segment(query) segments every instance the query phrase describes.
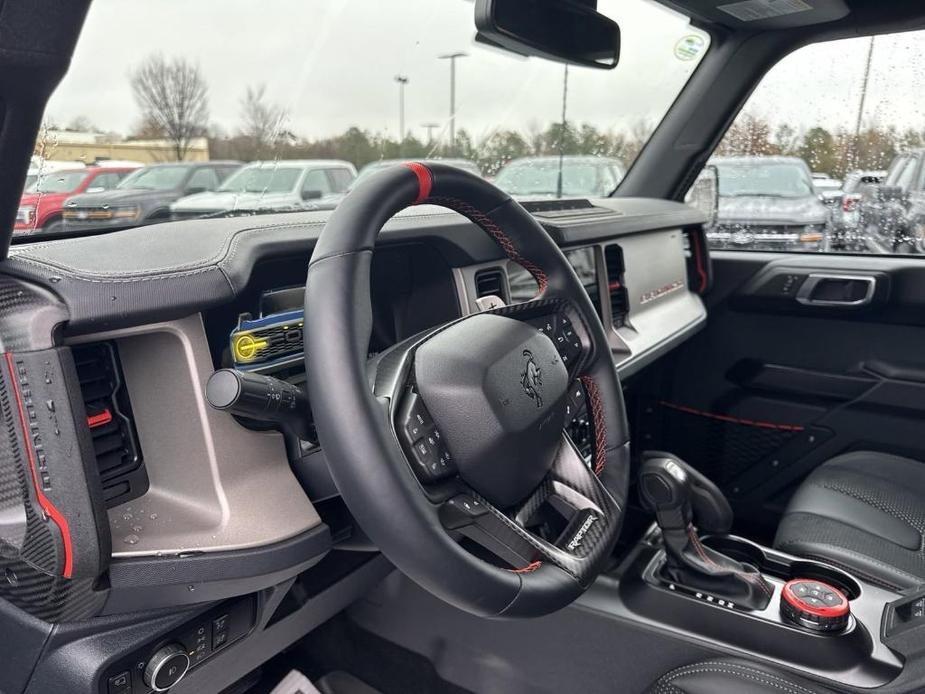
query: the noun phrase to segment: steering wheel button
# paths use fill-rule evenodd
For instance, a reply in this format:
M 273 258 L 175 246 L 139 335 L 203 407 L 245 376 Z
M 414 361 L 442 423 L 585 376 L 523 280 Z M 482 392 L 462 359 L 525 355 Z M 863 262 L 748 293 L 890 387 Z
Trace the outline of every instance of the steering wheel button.
M 405 436 L 408 443 L 413 443 L 420 439 L 433 424 L 432 420 L 419 396 L 412 392 L 404 401 L 400 417 L 401 425 Z
M 540 318 L 531 319 L 528 323 L 536 327 L 538 331 L 552 338 L 557 333 L 557 319 L 555 315 L 550 316 L 544 316 Z
M 413 448 L 416 460 L 423 465 L 428 466 L 433 461 L 434 455 L 434 449 L 423 439 L 414 444 Z
M 443 525 L 449 529 L 456 529 L 473 524 L 478 518 L 487 514 L 488 510 L 485 505 L 470 495 L 466 494 L 461 494 L 450 499 L 442 506 L 440 514 Z

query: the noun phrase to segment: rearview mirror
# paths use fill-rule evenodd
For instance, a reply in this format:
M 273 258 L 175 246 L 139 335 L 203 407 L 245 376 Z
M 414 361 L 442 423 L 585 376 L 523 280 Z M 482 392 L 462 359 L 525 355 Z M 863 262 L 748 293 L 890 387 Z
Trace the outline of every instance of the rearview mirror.
M 603 69 L 614 69 L 618 63 L 620 50 L 620 30 L 616 22 L 597 12 L 595 0 L 476 0 L 475 15 L 478 41 L 526 56 L 537 56 L 572 64 Z
M 192 186 L 186 188 L 184 192 L 187 195 L 199 194 L 200 193 L 207 192 L 207 188 L 203 186 Z
M 322 198 L 322 191 L 318 190 L 302 190 L 301 196 L 303 200 L 314 200 Z

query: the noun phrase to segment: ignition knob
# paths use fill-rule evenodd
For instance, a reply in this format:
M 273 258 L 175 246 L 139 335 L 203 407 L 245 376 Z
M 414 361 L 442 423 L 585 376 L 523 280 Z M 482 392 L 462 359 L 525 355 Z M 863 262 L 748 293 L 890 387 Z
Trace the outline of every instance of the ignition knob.
M 812 579 L 795 579 L 787 582 L 782 588 L 780 604 L 781 613 L 786 620 L 807 629 L 823 632 L 835 632 L 843 630 L 848 624 L 850 611 L 848 599 L 842 591 L 828 584 Z
M 190 659 L 184 648 L 179 643 L 170 643 L 159 649 L 149 660 L 144 670 L 143 679 L 146 685 L 156 692 L 163 692 L 168 690 L 179 682 L 185 676 L 190 664 Z

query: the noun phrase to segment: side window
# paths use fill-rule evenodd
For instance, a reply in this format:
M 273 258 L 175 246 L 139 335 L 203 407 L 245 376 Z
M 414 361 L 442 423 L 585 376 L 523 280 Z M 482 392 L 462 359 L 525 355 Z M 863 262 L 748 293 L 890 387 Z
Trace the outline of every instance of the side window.
M 319 197 L 328 195 L 332 193 L 332 189 L 325 170 L 319 169 L 308 171 L 305 177 L 302 187 L 302 194 L 303 198 Z
M 908 192 L 910 191 L 917 166 L 917 159 L 913 157 L 908 157 L 906 163 L 895 185 L 900 188 L 903 192 Z
M 191 176 L 186 186 L 186 191 L 211 191 L 218 187 L 219 183 L 218 177 L 214 168 L 203 167 L 196 170 Z
M 338 193 L 344 193 L 349 187 L 354 178 L 353 174 L 349 170 L 341 168 L 327 169 L 328 175 L 333 192 Z
M 220 181 L 223 182 L 232 174 L 238 170 L 241 166 L 223 166 L 216 169 L 217 174 Z
M 925 171 L 925 109 L 907 98 L 911 88 L 924 88 L 925 46 L 922 32 L 903 33 L 825 42 L 806 46 L 785 57 L 767 73 L 725 135 L 710 161 L 718 172 L 719 205 L 715 223 L 707 234 L 711 248 L 720 250 L 822 253 L 925 254 Z
M 121 179 L 121 174 L 114 172 L 109 172 L 105 173 L 101 173 L 94 178 L 90 185 L 91 188 L 99 188 L 103 190 L 108 190 L 114 188 Z
M 902 157 L 898 157 L 891 165 L 885 178 L 884 185 L 889 186 L 898 186 L 901 178 L 905 172 L 909 163 L 909 158 L 904 156 Z

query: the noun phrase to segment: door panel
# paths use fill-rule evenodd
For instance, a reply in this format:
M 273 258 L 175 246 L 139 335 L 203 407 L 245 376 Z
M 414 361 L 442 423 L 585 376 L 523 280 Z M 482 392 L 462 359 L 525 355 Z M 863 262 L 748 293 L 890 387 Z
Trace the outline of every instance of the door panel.
M 876 450 L 925 459 L 925 262 L 914 259 L 714 252 L 715 283 L 708 300 L 709 318 L 705 329 L 647 374 L 639 387 L 638 434 L 646 447 L 672 450 L 716 481 L 731 499 L 740 528 L 769 539 L 792 491 L 813 468 L 835 455 L 852 450 Z M 813 275 L 836 279 L 821 295 L 833 302 L 800 302 L 800 292 Z M 867 290 L 847 285 L 870 277 L 874 287 L 866 304 L 854 300 Z

